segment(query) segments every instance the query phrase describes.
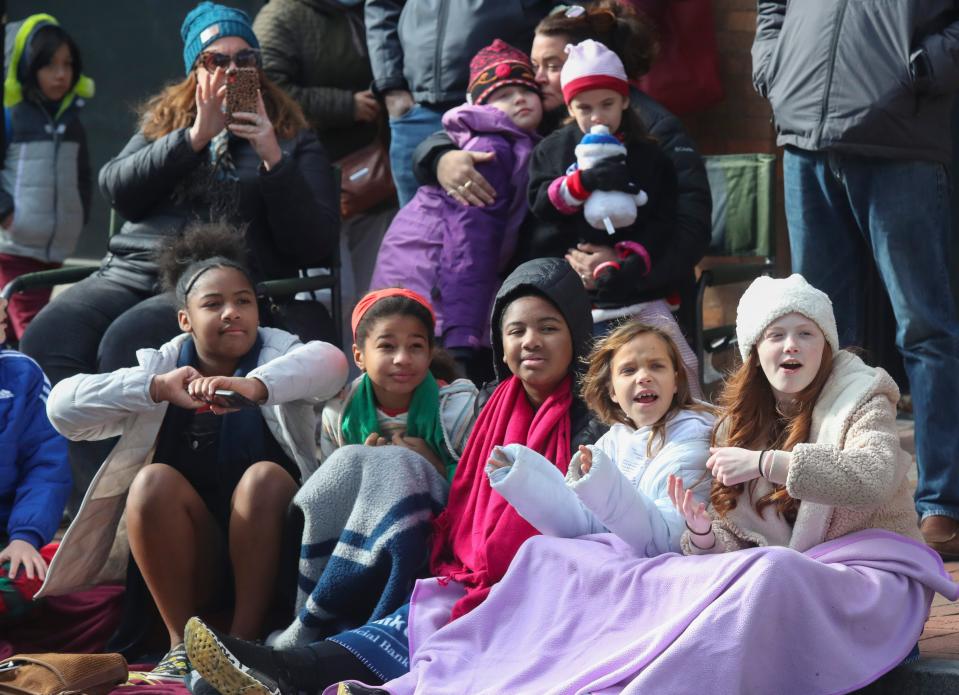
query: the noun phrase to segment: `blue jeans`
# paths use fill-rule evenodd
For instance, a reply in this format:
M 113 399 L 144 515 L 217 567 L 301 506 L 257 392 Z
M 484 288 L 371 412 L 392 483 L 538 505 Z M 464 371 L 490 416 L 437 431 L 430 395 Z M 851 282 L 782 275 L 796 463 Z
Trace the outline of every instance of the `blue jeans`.
M 418 184 L 413 174 L 412 165 L 413 152 L 418 145 L 429 136 L 442 129 L 441 117 L 444 113 L 419 104 L 415 104 L 410 110 L 401 116 L 389 119 L 391 132 L 390 159 L 392 174 L 397 190 L 400 206 L 406 205 L 417 191 Z
M 918 476 L 916 504 L 920 516 L 943 515 L 959 520 L 959 433 L 953 409 L 959 389 L 959 329 L 949 275 L 951 222 L 949 177 L 944 165 L 931 162 L 889 160 L 834 153 L 788 149 L 784 157 L 785 201 L 793 269 L 829 295 L 833 303 L 842 346 L 862 344 L 864 254 L 871 252 L 890 298 L 897 324 L 896 345 L 903 357 L 913 402 Z

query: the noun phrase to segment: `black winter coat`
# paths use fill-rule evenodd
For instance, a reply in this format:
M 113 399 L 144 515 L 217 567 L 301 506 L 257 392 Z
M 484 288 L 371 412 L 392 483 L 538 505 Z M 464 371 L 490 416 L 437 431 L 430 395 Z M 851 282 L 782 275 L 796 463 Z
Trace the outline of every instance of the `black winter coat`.
M 338 245 L 339 209 L 331 164 L 313 132 L 303 130 L 292 140 L 279 140 L 284 158 L 272 169 L 266 172 L 251 145 L 242 139 L 231 137 L 229 147 L 239 181 L 234 183 L 216 181 L 212 175 L 209 147 L 195 154 L 188 140 L 187 130 L 180 128 L 152 142 L 138 132 L 122 151 L 101 168 L 99 179 L 101 191 L 127 223 L 110 240 L 103 272 L 108 278 L 139 291 L 156 291 L 157 276 L 155 253 L 165 240 L 178 234 L 191 222 L 225 218 L 232 223 L 245 225 L 249 267 L 256 280 L 296 276 L 298 268 L 328 265 Z
M 621 241 L 635 241 L 645 246 L 652 260 L 652 267 L 647 274 L 645 262 L 635 254 L 621 262 L 621 269 L 603 274 L 591 292 L 594 303 L 602 307 L 619 307 L 659 298 L 678 290 L 692 272 L 692 267 L 679 262 L 668 253 L 670 247 L 684 242 L 676 233 L 677 182 L 673 165 L 656 143 L 649 141 L 627 143 L 627 164 L 632 180 L 649 195 L 647 204 L 638 208 L 636 221 L 628 227 L 619 228 L 612 237 L 604 230 L 595 229 L 586 222 L 581 208 L 572 214 L 562 214 L 549 199 L 548 190 L 555 179 L 564 175 L 571 164 L 576 162 L 575 148 L 584 135 L 575 122 L 551 134 L 536 146 L 530 164 L 529 203 L 534 215 L 553 225 L 539 227 L 529 246 L 531 257 L 561 257 L 580 242 L 609 246 Z

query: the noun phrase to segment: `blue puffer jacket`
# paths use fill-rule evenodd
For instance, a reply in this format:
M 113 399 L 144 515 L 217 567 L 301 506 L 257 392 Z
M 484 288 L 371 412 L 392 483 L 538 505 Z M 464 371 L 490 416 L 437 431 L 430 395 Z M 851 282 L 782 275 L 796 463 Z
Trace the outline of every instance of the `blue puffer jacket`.
M 22 539 L 39 548 L 50 541 L 58 527 L 72 486 L 72 477 L 67 456 L 66 441 L 52 427 L 46 413 L 46 402 L 51 386 L 39 366 L 29 357 L 13 350 L 0 350 L 0 537 L 7 535 L 10 540 Z

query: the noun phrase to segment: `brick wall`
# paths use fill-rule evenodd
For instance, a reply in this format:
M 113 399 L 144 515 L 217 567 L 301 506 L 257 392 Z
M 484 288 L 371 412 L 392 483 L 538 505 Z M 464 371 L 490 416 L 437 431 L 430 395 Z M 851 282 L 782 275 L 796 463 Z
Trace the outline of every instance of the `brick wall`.
M 756 28 L 756 0 L 712 0 L 721 76 L 725 95 L 721 102 L 701 112 L 683 116 L 682 120 L 703 154 L 774 153 L 781 158 L 781 151 L 775 144 L 775 136 L 768 102 L 757 94 L 752 85 L 751 73 L 752 63 L 750 51 Z M 735 308 L 744 285 L 708 292 L 705 298 L 704 317 L 707 326 L 731 323 L 735 320 Z M 776 260 L 779 274 L 787 274 L 789 269 L 788 246 L 782 192 L 782 159 L 777 164 L 776 217 Z M 718 261 L 706 258 L 703 265 Z
M 750 50 L 755 32 L 756 0 L 713 0 L 713 7 L 721 76 L 726 97 L 720 103 L 700 113 L 686 116 L 683 120 L 704 154 L 716 154 L 758 152 L 775 152 L 775 140 L 768 103 L 753 90 L 751 79 L 751 59 Z

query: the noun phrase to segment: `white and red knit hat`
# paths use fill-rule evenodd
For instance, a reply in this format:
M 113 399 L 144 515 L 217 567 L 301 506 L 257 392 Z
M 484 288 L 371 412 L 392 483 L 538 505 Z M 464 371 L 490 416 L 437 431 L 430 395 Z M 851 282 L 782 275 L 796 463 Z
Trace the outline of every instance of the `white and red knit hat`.
M 565 102 L 569 104 L 576 95 L 586 90 L 599 89 L 611 89 L 629 98 L 629 85 L 623 64 L 620 58 L 603 44 L 588 38 L 577 45 L 568 44 L 565 49 L 568 58 L 561 70 L 561 85 Z

